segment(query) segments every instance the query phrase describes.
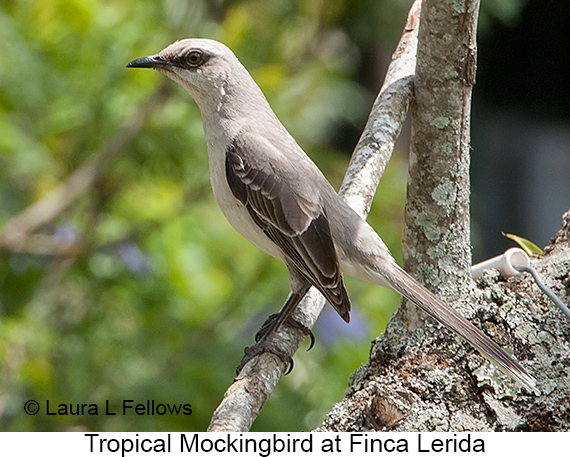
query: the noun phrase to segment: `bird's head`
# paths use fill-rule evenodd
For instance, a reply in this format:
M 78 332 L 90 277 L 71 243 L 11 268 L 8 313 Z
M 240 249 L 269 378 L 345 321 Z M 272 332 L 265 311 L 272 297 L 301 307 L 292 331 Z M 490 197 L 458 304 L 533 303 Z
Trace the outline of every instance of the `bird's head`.
M 203 116 L 205 129 L 212 131 L 220 127 L 217 123 L 211 122 L 212 116 L 216 119 L 230 119 L 235 122 L 224 124 L 224 128 L 232 130 L 229 135 L 235 134 L 232 129 L 238 131 L 249 122 L 264 118 L 266 124 L 270 122 L 280 126 L 264 95 L 248 72 L 231 50 L 222 43 L 208 39 L 185 39 L 172 44 L 157 54 L 143 57 L 131 61 L 126 67 L 133 68 L 152 68 L 161 72 L 182 86 L 198 104 Z
M 127 68 L 152 68 L 158 70 L 184 87 L 197 102 L 206 101 L 213 101 L 217 94 L 224 95 L 227 84 L 231 79 L 235 80 L 235 74 L 231 78 L 232 73 L 241 72 L 243 67 L 237 58 L 229 48 L 217 41 L 206 39 L 185 39 L 176 42 L 167 47 L 156 55 L 151 55 L 138 58 L 128 63 Z

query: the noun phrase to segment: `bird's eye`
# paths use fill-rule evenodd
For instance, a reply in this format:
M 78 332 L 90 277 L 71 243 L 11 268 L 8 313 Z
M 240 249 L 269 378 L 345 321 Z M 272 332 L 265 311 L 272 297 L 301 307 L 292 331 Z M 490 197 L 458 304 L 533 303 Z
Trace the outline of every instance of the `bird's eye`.
M 200 64 L 202 60 L 202 55 L 201 53 L 197 51 L 193 51 L 188 54 L 187 59 L 189 64 L 193 66 L 196 66 Z

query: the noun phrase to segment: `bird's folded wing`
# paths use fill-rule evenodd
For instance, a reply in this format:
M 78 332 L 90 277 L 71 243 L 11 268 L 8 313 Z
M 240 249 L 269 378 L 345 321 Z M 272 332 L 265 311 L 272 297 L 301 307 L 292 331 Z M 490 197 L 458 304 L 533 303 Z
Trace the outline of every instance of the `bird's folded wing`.
M 306 280 L 319 289 L 344 320 L 349 321 L 350 302 L 342 280 L 339 263 L 326 214 L 320 204 L 320 197 L 311 184 L 301 184 L 293 189 L 288 173 L 287 158 L 280 156 L 278 150 L 268 141 L 252 134 L 240 134 L 231 144 L 226 153 L 226 176 L 229 187 L 234 196 L 246 207 L 253 220 L 276 245 L 281 249 L 288 259 L 288 266 L 293 268 Z

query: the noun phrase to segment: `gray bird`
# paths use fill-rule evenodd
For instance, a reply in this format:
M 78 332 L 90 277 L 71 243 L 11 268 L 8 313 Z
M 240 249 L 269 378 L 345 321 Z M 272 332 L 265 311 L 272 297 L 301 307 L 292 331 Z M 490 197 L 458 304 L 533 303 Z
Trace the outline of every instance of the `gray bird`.
M 219 42 L 205 39 L 185 39 L 174 43 L 156 55 L 141 57 L 130 62 L 127 66 L 156 69 L 182 86 L 198 104 L 202 115 L 209 160 L 210 178 L 214 195 L 224 215 L 235 229 L 264 252 L 284 262 L 288 269 L 291 293 L 281 311 L 257 346 L 258 352 L 272 349 L 264 346 L 264 340 L 287 320 L 310 287 L 316 287 L 344 320 L 348 323 L 351 304 L 343 282 L 343 273 L 395 290 L 445 326 L 455 331 L 507 374 L 529 388 L 535 385 L 534 379 L 493 341 L 415 280 L 396 263 L 385 244 L 372 227 L 343 201 L 318 168 L 304 152 L 277 118 L 261 90 L 231 50 Z

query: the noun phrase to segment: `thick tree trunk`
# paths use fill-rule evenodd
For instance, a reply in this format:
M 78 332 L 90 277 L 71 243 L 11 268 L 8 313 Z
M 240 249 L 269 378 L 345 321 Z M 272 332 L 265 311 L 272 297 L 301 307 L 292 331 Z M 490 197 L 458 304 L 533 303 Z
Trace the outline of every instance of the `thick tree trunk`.
M 538 379 L 537 391 L 530 393 L 503 376 L 471 348 L 406 302 L 391 321 L 385 333 L 373 343 L 369 364 L 362 367 L 351 376 L 345 400 L 336 405 L 320 430 L 475 431 L 506 430 L 569 430 L 570 374 L 569 354 L 570 321 L 536 288 L 529 274 L 505 281 L 495 272 L 488 272 L 475 286 L 470 276 L 469 199 L 469 165 L 470 153 L 469 130 L 471 88 L 474 82 L 476 48 L 475 41 L 478 1 L 457 2 L 423 0 L 419 32 L 415 87 L 416 102 L 412 109 L 412 138 L 406 211 L 405 268 L 428 287 L 459 309 L 461 313 L 485 331 L 503 347 L 512 349 L 515 357 Z M 565 214 L 563 229 L 545 255 L 531 261 L 546 282 L 566 302 L 570 285 L 569 214 Z
M 448 341 L 448 337 L 428 329 L 416 331 L 404 338 L 399 325 L 390 325 L 386 332 L 373 343 L 369 365 L 364 365 L 351 376 L 345 399 L 334 407 L 320 429 L 326 431 L 387 430 L 402 431 L 570 431 L 570 321 L 536 286 L 528 274 L 504 280 L 492 269 L 480 279 L 472 295 L 478 311 L 470 317 L 504 346 L 513 348 L 515 355 L 537 379 L 537 389 L 533 393 L 522 390 L 511 381 L 506 379 L 466 345 Z M 570 299 L 570 209 L 563 217 L 563 226 L 543 256 L 533 258 L 531 262 L 547 285 L 567 304 Z
M 540 294 L 527 276 L 505 281 L 493 272 L 486 273 L 476 285 L 470 278 L 469 198 L 469 120 L 471 93 L 475 68 L 475 36 L 478 0 L 454 3 L 450 0 L 423 2 L 420 32 L 417 36 L 417 16 L 420 0 L 416 0 L 409 22 L 369 121 L 354 154 L 341 194 L 361 214 L 366 215 L 375 189 L 400 128 L 410 96 L 413 69 L 409 65 L 418 46 L 415 87 L 416 102 L 413 111 L 413 134 L 408 192 L 405 267 L 421 281 L 459 309 L 462 314 L 485 331 L 503 347 L 512 349 L 515 357 L 538 379 L 536 392 L 528 392 L 503 375 L 469 346 L 406 303 L 391 321 L 385 333 L 373 343 L 369 364 L 362 367 L 351 376 L 346 398 L 333 409 L 320 429 L 330 431 L 377 430 L 423 431 L 508 430 L 567 430 L 569 422 L 570 358 L 570 325 L 564 315 Z M 209 431 L 243 431 L 249 429 L 286 367 L 270 354 L 263 354 L 255 364 L 249 363 L 235 380 L 213 416 Z M 570 260 L 569 234 L 570 216 L 566 215 L 564 229 L 546 255 L 532 260 L 546 282 L 563 300 L 568 300 Z M 325 302 L 320 295 L 311 291 L 300 305 L 296 318 L 311 328 Z M 304 336 L 297 330 L 284 326 L 280 334 L 287 353 L 294 354 Z
M 476 31 L 479 1 L 471 0 L 459 3 L 452 0 L 424 0 L 419 28 L 415 84 L 415 102 L 412 106 L 412 132 L 408 173 L 406 208 L 406 226 L 404 244 L 404 268 L 426 286 L 435 290 L 445 299 L 455 299 L 469 289 L 471 259 L 469 213 L 470 181 L 469 177 L 470 155 L 470 122 L 471 94 L 475 76 L 476 54 Z

